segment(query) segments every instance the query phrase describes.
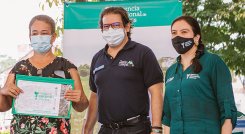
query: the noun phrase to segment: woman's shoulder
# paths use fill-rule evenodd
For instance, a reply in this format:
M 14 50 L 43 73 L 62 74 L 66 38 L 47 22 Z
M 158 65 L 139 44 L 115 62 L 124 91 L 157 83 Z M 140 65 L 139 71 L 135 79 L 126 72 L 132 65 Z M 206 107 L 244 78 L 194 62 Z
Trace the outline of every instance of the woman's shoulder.
M 210 52 L 206 51 L 205 54 L 205 58 L 206 56 L 207 61 L 209 61 L 209 64 L 214 64 L 223 63 L 224 62 L 221 57 L 217 54 Z
M 175 70 L 176 66 L 178 65 L 178 61 L 174 61 L 172 64 L 172 66 L 171 64 L 167 70 L 168 71 Z
M 73 68 L 77 68 L 75 64 L 74 64 L 69 60 L 63 57 L 55 57 L 57 58 L 53 61 L 55 62 L 54 65 L 57 66 L 62 66 L 68 69 Z
M 63 57 L 56 57 L 54 61 L 58 63 L 59 65 L 60 63 L 67 64 L 73 64 L 71 61 Z
M 28 59 L 23 59 L 25 60 L 21 60 L 16 63 L 12 68 L 10 72 L 11 73 L 21 74 L 25 74 L 29 72 L 27 71 L 30 70 L 30 66 L 31 67 L 29 63 Z
M 176 68 L 178 64 L 177 58 L 172 64 L 173 65 L 169 65 L 171 66 L 166 70 L 166 78 L 168 74 L 171 74 L 175 72 L 176 70 Z
M 14 65 L 14 67 L 21 66 L 26 66 L 28 63 L 28 59 L 24 59 L 19 61 Z
M 206 66 L 203 68 L 206 68 L 208 70 L 220 70 L 218 71 L 224 70 L 228 72 L 229 71 L 228 67 L 221 57 L 217 54 L 209 52 L 206 52 L 204 55 L 203 61 L 202 59 L 201 62 L 202 66 Z

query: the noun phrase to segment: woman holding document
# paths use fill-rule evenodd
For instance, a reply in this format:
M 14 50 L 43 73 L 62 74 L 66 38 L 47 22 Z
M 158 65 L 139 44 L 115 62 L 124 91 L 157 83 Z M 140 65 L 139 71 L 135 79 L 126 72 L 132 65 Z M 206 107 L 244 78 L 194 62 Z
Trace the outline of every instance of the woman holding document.
M 18 74 L 32 76 L 50 77 L 55 78 L 74 79 L 74 90 L 67 90 L 64 95 L 64 98 L 69 101 L 72 101 L 72 107 L 77 111 L 81 112 L 87 108 L 88 104 L 87 98 L 84 93 L 79 74 L 75 65 L 70 62 L 65 58 L 57 57 L 52 53 L 52 45 L 56 38 L 55 29 L 55 24 L 54 20 L 50 17 L 45 15 L 37 15 L 30 21 L 29 28 L 31 45 L 34 51 L 34 55 L 28 59 L 18 62 L 10 72 L 4 87 L 0 91 L 0 111 L 3 112 L 9 110 L 11 107 L 13 98 L 17 98 L 19 94 L 24 93 L 21 89 L 16 86 L 15 81 L 15 75 Z M 59 118 L 48 118 L 40 116 L 34 116 L 22 115 L 14 114 L 11 123 L 11 133 L 59 133 L 66 134 L 70 133 L 70 124 L 69 119 Z

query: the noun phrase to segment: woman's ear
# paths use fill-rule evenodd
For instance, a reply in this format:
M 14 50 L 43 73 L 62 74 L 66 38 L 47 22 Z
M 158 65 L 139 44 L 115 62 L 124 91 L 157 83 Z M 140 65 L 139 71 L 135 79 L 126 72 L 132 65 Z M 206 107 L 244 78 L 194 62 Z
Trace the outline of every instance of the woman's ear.
M 197 46 L 198 44 L 200 39 L 200 35 L 198 33 L 194 38 L 194 42 Z
M 51 39 L 50 44 L 54 44 L 53 43 L 56 39 L 57 35 L 58 34 L 54 33 L 51 35 Z

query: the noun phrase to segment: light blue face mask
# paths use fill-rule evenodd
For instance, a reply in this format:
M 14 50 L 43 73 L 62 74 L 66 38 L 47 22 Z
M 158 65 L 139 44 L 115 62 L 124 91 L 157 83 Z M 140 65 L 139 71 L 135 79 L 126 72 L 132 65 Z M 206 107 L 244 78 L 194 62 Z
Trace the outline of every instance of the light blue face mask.
M 107 43 L 110 47 L 115 47 L 121 44 L 125 37 L 125 33 L 123 28 L 115 29 L 114 29 L 110 27 L 109 30 L 105 31 L 102 32 L 102 36 Z
M 46 53 L 51 49 L 52 45 L 50 44 L 51 40 L 51 35 L 38 35 L 34 36 L 31 36 L 31 44 L 30 44 L 34 51 L 40 53 Z

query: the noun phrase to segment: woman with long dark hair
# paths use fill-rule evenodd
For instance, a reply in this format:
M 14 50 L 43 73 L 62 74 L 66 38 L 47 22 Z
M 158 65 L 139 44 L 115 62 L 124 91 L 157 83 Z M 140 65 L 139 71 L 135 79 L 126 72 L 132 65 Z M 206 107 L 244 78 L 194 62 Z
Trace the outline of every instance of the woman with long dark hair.
M 172 134 L 231 134 L 236 122 L 237 109 L 236 109 L 232 87 L 231 75 L 229 69 L 219 56 L 208 52 L 205 48 L 202 39 L 200 27 L 196 19 L 189 16 L 182 16 L 173 21 L 171 26 L 172 40 L 172 44 L 176 51 L 180 54 L 177 58 L 177 61 L 166 71 L 165 88 L 166 86 L 164 102 L 163 121 L 165 134 L 171 133 Z

